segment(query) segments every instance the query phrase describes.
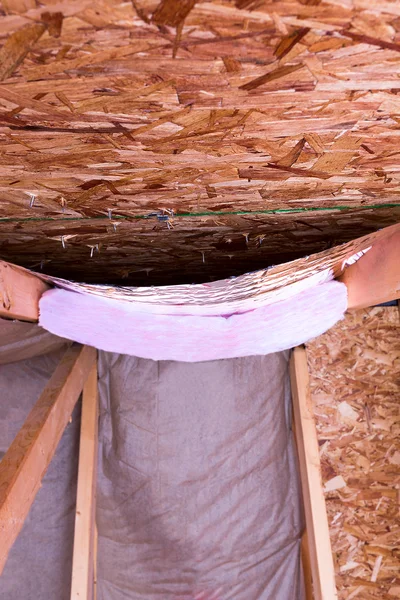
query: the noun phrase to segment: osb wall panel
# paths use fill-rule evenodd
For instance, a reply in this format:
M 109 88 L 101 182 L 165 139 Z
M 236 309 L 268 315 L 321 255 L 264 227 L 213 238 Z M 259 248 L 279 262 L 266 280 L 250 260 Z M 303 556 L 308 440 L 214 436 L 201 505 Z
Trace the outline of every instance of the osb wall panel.
M 356 311 L 324 335 L 306 346 L 311 377 L 311 386 L 316 418 L 333 553 L 335 561 L 339 600 L 356 598 L 360 600 L 391 600 L 400 598 L 400 385 L 400 314 L 397 306 Z
M 3 1 L 0 34 L 0 256 L 28 266 L 42 265 L 43 272 L 98 281 L 126 279 L 125 283 L 204 280 L 229 275 L 317 251 L 400 220 L 399 181 L 398 171 L 400 10 L 398 3 L 384 0 L 309 1 L 217 0 L 210 2 L 88 0 L 62 2 Z

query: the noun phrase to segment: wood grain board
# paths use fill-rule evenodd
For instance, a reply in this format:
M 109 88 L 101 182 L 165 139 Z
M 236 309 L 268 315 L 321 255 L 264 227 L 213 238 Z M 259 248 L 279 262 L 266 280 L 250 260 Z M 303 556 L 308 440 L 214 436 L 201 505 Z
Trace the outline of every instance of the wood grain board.
M 353 309 L 369 307 L 392 301 L 400 298 L 400 267 L 399 263 L 400 251 L 400 232 L 389 228 L 394 231 L 384 239 L 379 240 L 362 259 L 345 270 L 341 279 L 347 286 L 348 294 L 348 308 Z
M 39 319 L 39 300 L 42 295 L 49 287 L 34 274 L 30 273 L 26 270 L 0 260 L 0 317 L 35 322 Z
M 304 347 L 296 347 L 292 353 L 290 364 L 290 376 L 293 404 L 293 411 L 294 427 L 300 474 L 306 526 L 306 536 L 304 542 L 303 555 L 304 572 L 306 581 L 308 573 L 311 575 L 313 596 L 308 593 L 307 600 L 337 600 L 336 586 L 325 500 L 321 478 L 321 469 L 317 434 L 313 412 L 313 406 L 310 391 L 310 383 L 306 351 Z M 304 554 L 307 558 L 304 562 Z
M 96 349 L 85 346 L 73 345 L 64 355 L 50 380 L 0 463 L 0 530 L 1 534 L 0 559 L 0 574 L 1 574 L 9 552 L 22 527 L 41 484 L 42 479 L 55 452 L 64 430 L 67 425 L 84 383 L 96 358 Z
M 94 585 L 96 568 L 95 557 L 97 553 L 97 537 L 95 533 L 96 526 L 95 521 L 96 503 L 97 469 L 98 441 L 98 373 L 96 361 L 92 367 L 87 380 L 83 388 L 82 401 L 81 431 L 80 438 L 77 495 L 75 513 L 75 525 L 70 600 L 94 600 Z

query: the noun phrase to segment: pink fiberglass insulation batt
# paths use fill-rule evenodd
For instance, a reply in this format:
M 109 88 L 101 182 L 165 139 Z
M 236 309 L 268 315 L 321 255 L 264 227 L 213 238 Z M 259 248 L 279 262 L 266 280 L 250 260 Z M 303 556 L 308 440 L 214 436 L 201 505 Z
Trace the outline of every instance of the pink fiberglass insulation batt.
M 55 288 L 45 293 L 40 301 L 40 325 L 53 334 L 104 350 L 157 360 L 170 360 L 192 362 L 256 355 L 264 355 L 294 347 L 320 335 L 342 318 L 347 307 L 347 287 L 343 284 L 334 280 L 308 288 L 293 297 L 238 314 L 211 316 L 168 314 L 168 306 L 164 306 L 165 314 L 149 314 L 137 303 L 85 293 L 79 293 Z

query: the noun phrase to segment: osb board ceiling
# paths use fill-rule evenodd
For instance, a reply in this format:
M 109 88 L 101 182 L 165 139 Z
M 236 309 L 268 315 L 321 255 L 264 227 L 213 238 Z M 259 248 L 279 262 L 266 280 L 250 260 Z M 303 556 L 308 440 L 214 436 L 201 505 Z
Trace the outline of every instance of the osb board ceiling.
M 136 1 L 98 0 L 65 1 L 3 0 L 0 21 L 1 48 L 0 53 L 0 257 L 50 274 L 92 282 L 151 284 L 203 281 L 239 274 L 321 250 L 400 220 L 398 141 L 400 117 L 400 5 L 396 0 L 290 1 L 216 0 L 212 2 L 189 0 Z

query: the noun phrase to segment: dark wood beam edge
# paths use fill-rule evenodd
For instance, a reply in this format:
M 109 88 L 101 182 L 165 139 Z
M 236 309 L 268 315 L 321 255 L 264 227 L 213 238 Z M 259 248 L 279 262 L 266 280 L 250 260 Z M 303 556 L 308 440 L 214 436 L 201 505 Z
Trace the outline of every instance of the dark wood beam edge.
M 0 260 L 0 317 L 33 322 L 37 322 L 39 317 L 39 300 L 43 293 L 51 287 L 43 281 L 38 276 L 23 268 Z
M 360 309 L 399 299 L 400 295 L 400 224 L 380 231 L 381 235 L 373 244 L 371 248 L 355 263 L 347 267 L 339 278 L 347 286 L 348 296 L 348 309 Z

